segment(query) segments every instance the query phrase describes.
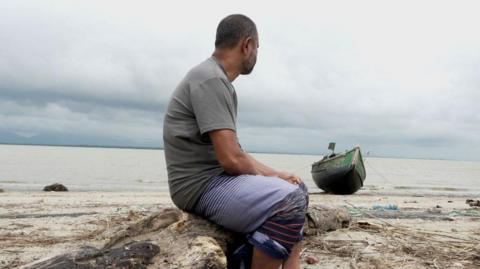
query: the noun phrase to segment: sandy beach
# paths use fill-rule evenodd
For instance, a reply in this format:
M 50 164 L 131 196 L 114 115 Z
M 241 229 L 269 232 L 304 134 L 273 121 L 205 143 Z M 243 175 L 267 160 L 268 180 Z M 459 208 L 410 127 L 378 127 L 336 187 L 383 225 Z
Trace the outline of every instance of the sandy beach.
M 308 238 L 305 243 L 302 258 L 304 268 L 480 268 L 480 209 L 465 204 L 467 197 L 460 195 L 437 195 L 433 196 L 398 194 L 386 194 L 370 191 L 348 196 L 328 195 L 314 192 L 310 195 L 311 205 L 325 205 L 335 207 L 346 207 L 353 218 L 350 227 Z M 98 246 L 105 242 L 111 234 L 147 216 L 160 208 L 173 206 L 167 193 L 160 192 L 4 192 L 0 194 L 0 268 L 16 268 L 35 261 L 87 245 Z M 320 261 L 315 264 L 306 264 L 307 256 L 314 256 Z M 398 210 L 378 209 L 392 205 L 398 206 Z

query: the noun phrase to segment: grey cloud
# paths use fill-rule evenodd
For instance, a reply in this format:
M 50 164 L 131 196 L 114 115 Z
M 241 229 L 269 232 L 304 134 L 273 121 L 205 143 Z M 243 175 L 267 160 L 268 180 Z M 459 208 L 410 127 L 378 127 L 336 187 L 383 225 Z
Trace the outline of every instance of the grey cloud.
M 478 19 L 471 6 L 456 4 L 453 10 L 451 6 L 435 3 L 437 9 L 426 22 L 421 12 L 412 14 L 407 4 L 392 7 L 378 3 L 355 4 L 351 10 L 334 3 L 289 4 L 272 12 L 268 3 L 261 3 L 254 9 L 210 4 L 219 7 L 200 12 L 206 3 L 195 3 L 187 10 L 178 4 L 149 3 L 144 5 L 112 2 L 51 2 L 40 4 L 21 2 L 3 3 L 0 9 L 0 129 L 26 134 L 39 133 L 76 134 L 102 138 L 115 137 L 127 144 L 158 145 L 161 138 L 163 111 L 174 88 L 189 68 L 206 58 L 211 53 L 216 23 L 231 10 L 248 14 L 256 21 L 260 32 L 259 60 L 252 75 L 238 78 L 234 83 L 239 99 L 239 133 L 242 144 L 246 150 L 309 153 L 323 153 L 327 142 L 337 141 L 340 149 L 358 144 L 377 155 L 443 158 L 478 159 L 473 150 L 480 148 L 480 119 L 479 38 L 475 35 Z M 445 21 L 446 14 L 457 14 L 456 20 Z M 430 6 L 421 4 L 414 10 L 427 11 Z M 371 13 L 372 5 L 383 12 Z M 407 13 L 410 19 L 407 23 L 403 18 Z

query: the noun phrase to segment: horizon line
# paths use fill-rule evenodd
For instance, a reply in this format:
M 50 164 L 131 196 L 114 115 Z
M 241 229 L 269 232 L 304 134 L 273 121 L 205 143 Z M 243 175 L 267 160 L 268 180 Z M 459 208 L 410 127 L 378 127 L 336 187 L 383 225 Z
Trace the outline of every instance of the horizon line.
M 40 146 L 63 147 L 72 147 L 95 148 L 100 148 L 123 149 L 132 149 L 155 150 L 164 150 L 164 147 L 144 146 L 133 146 L 111 145 L 101 145 L 79 144 L 61 144 L 39 143 L 10 143 L 0 142 L 0 145 L 8 145 L 31 146 Z M 479 162 L 474 160 L 463 160 L 443 158 L 427 158 L 398 156 L 378 155 L 368 155 L 362 154 L 364 158 L 376 158 L 399 159 L 403 159 L 434 160 L 457 161 L 468 161 Z M 266 154 L 273 154 L 296 155 L 313 155 L 324 156 L 330 154 L 325 152 L 323 153 L 290 152 L 272 151 L 249 151 L 249 153 Z

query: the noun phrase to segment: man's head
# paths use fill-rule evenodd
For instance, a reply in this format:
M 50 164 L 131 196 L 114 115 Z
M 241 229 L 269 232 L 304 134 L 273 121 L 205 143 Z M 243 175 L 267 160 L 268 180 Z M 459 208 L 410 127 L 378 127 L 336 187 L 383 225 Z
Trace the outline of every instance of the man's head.
M 240 74 L 247 74 L 251 73 L 255 65 L 257 56 L 257 50 L 259 45 L 258 34 L 255 23 L 251 19 L 244 15 L 238 14 L 234 14 L 226 17 L 220 22 L 217 28 L 215 45 L 216 51 L 223 51 L 227 50 L 233 53 L 236 57 Z

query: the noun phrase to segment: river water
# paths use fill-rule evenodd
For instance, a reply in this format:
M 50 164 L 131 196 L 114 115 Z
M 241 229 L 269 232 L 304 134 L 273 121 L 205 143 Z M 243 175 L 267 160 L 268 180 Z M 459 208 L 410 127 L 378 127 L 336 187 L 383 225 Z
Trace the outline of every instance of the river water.
M 46 185 L 58 182 L 63 184 L 73 191 L 153 191 L 168 192 L 166 169 L 163 150 L 144 149 L 102 148 L 45 146 L 15 145 L 0 145 L 0 187 L 6 191 L 39 191 Z M 432 160 L 366 157 L 365 162 L 367 175 L 364 188 L 358 193 L 381 193 L 390 194 L 403 193 L 425 195 L 432 194 L 465 195 L 480 195 L 480 162 L 439 160 Z M 311 192 L 321 192 L 313 183 L 310 172 L 311 164 L 321 158 L 321 156 L 309 155 L 273 154 L 255 153 L 254 157 L 275 168 L 293 172 L 300 176 L 307 184 Z

